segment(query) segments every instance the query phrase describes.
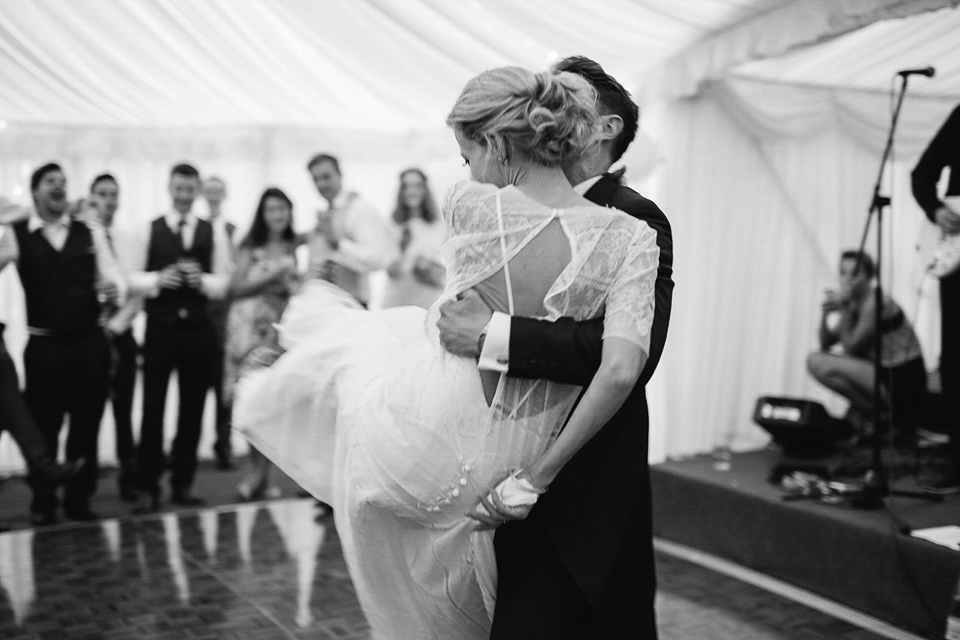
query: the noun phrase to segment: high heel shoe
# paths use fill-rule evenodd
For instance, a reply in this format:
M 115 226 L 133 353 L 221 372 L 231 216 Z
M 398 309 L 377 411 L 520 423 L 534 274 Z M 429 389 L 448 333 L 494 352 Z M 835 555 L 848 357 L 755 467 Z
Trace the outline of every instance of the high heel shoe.
M 143 515 L 156 513 L 160 511 L 160 491 L 158 489 L 154 491 L 149 490 L 140 492 L 138 500 L 131 509 L 131 513 L 135 515 Z
M 248 502 L 261 499 L 266 485 L 262 481 L 256 480 L 245 480 L 240 482 L 237 487 L 237 495 L 238 499 L 244 502 Z
M 261 480 L 256 480 L 252 481 L 242 481 L 237 488 L 237 497 L 242 501 L 247 502 L 266 499 L 275 499 L 282 496 L 282 492 L 280 488 Z

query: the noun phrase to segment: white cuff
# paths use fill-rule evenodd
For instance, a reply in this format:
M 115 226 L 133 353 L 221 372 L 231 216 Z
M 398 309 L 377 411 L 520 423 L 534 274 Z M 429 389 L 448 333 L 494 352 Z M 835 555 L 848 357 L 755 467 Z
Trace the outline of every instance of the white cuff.
M 532 505 L 536 503 L 540 494 L 544 493 L 544 491 L 536 488 L 524 479 L 517 478 L 517 472 L 514 472 L 507 478 L 498 485 L 494 489 L 503 504 L 509 507 L 516 507 Z
M 509 315 L 499 312 L 494 312 L 487 326 L 487 334 L 483 345 L 478 364 L 478 369 L 507 373 L 509 366 L 510 323 L 511 319 Z

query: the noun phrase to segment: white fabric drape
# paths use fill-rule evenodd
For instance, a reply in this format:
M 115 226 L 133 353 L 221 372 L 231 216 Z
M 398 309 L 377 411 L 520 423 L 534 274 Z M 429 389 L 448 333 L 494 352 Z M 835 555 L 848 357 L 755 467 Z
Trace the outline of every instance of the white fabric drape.
M 834 283 L 838 256 L 843 249 L 856 247 L 860 241 L 889 121 L 888 97 L 876 94 L 825 90 L 734 80 L 709 84 L 698 97 L 668 103 L 649 111 L 646 125 L 657 132 L 663 162 L 648 190 L 669 216 L 674 228 L 676 289 L 669 339 L 655 382 L 662 391 L 651 400 L 662 419 L 653 423 L 652 445 L 663 444 L 652 456 L 693 454 L 724 446 L 743 449 L 763 445 L 769 437 L 750 420 L 755 401 L 761 395 L 800 396 L 820 400 L 837 414 L 845 405 L 806 375 L 805 357 L 815 346 L 823 288 Z M 923 284 L 914 249 L 925 218 L 910 194 L 909 173 L 921 151 L 954 105 L 954 101 L 907 98 L 900 121 L 895 160 L 883 188 L 894 200 L 884 222 L 884 284 L 914 320 L 920 312 L 919 288 Z M 928 368 L 937 368 L 935 288 L 927 287 L 920 326 Z M 872 234 L 866 248 L 875 254 L 875 240 Z
M 767 11 L 705 38 L 654 68 L 648 74 L 650 95 L 668 98 L 678 98 L 696 94 L 702 81 L 723 76 L 730 70 L 741 63 L 753 60 L 777 57 L 793 49 L 823 42 L 881 20 L 899 18 L 958 4 L 956 0 L 793 0 L 781 3 Z

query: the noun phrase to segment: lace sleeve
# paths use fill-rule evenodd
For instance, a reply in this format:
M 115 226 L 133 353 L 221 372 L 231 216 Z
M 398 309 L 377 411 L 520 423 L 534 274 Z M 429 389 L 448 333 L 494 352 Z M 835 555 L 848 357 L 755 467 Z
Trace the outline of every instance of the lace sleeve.
M 656 232 L 644 223 L 639 223 L 635 229 L 624 259 L 607 296 L 604 320 L 604 338 L 615 337 L 627 340 L 641 347 L 645 353 L 649 353 L 651 329 L 655 303 L 654 290 L 659 258 L 659 249 L 656 243 Z
M 466 200 L 464 197 L 475 183 L 468 181 L 462 181 L 457 183 L 448 190 L 444 197 L 441 208 L 441 213 L 448 230 L 449 236 L 457 235 L 456 226 L 461 218 L 457 215 L 459 210 L 464 204 Z

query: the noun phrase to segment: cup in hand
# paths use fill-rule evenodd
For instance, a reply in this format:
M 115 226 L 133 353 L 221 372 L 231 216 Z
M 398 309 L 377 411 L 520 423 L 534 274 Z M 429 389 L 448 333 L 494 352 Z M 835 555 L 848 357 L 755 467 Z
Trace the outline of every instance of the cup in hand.
M 199 264 L 195 259 L 187 257 L 179 257 L 176 264 L 181 277 L 181 287 L 189 286 L 189 277 L 199 272 L 200 270 Z

